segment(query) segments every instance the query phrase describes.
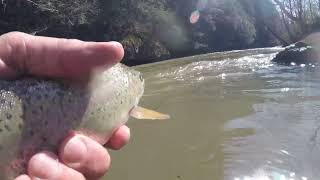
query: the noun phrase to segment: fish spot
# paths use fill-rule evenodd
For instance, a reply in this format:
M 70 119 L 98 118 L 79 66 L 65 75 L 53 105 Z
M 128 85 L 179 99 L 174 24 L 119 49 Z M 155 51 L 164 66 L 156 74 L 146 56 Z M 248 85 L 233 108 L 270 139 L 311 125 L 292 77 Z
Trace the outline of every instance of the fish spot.
M 7 131 L 11 131 L 11 129 L 8 125 L 4 125 L 4 127 Z
M 0 132 L 3 132 L 3 130 L 4 129 L 0 128 Z
M 32 98 L 28 97 L 25 99 L 26 103 L 27 104 L 31 104 L 31 99 Z
M 9 108 L 12 108 L 12 102 L 8 102 L 10 103 L 8 104 Z
M 8 113 L 6 113 L 6 117 L 9 121 L 12 117 L 12 114 Z
M 34 136 L 35 134 L 36 133 L 32 130 L 29 131 L 30 136 Z
M 63 92 L 59 91 L 58 90 L 57 94 L 59 97 L 63 97 L 64 96 Z
M 19 130 L 20 129 L 21 130 L 23 126 L 20 122 L 18 125 Z
M 37 114 L 36 110 L 32 110 L 31 112 L 34 116 L 35 115 Z
M 38 94 L 36 97 L 38 101 L 39 100 L 43 97 L 42 96 Z
M 43 142 L 47 142 L 47 138 L 46 137 L 42 137 L 41 139 Z

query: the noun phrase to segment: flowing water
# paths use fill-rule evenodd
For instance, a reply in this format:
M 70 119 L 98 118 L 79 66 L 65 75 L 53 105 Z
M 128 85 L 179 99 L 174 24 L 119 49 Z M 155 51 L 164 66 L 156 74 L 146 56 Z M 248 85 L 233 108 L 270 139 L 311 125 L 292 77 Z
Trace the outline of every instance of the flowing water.
M 113 160 L 111 169 L 105 179 L 124 180 L 248 180 L 307 180 L 320 179 L 320 66 L 308 64 L 299 66 L 294 65 L 284 66 L 274 64 L 270 61 L 281 48 L 268 48 L 251 50 L 209 54 L 136 67 L 139 71 L 143 72 L 146 80 L 146 90 L 141 105 L 163 112 L 170 113 L 171 119 L 167 121 L 150 121 L 132 120 L 128 124 L 132 132 L 132 138 L 130 142 L 123 150 L 110 152 Z

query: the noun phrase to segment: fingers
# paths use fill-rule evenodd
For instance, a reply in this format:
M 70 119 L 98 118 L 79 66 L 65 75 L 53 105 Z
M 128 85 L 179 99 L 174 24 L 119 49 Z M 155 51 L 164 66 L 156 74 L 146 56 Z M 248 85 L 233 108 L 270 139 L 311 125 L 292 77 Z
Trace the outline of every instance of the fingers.
M 19 73 L 26 73 L 39 76 L 59 77 L 68 78 L 78 78 L 89 75 L 95 67 L 109 67 L 117 63 L 123 58 L 124 52 L 122 45 L 116 42 L 86 42 L 78 40 L 53 38 L 36 36 L 18 32 L 11 32 L 0 37 L 0 49 L 0 73 L 1 71 L 0 77 L 15 77 Z
M 118 150 L 120 149 L 128 143 L 130 138 L 130 129 L 126 126 L 121 126 L 113 135 L 109 140 L 107 144 L 106 143 L 106 147 L 116 150 Z
M 101 145 L 88 137 L 81 135 L 73 135 L 65 140 L 62 145 L 60 149 L 60 158 L 63 163 L 72 168 L 82 173 L 89 179 L 97 179 L 101 177 L 106 173 L 110 166 L 110 157 L 106 149 Z
M 72 179 L 79 180 L 85 180 L 85 177 L 80 173 L 70 168 L 59 162 L 58 157 L 53 154 L 49 152 L 41 152 L 32 157 L 28 165 L 28 172 L 29 176 L 33 179 L 37 179 L 58 180 L 68 180 Z M 21 180 L 28 180 L 26 179 L 18 179 Z M 21 178 L 28 178 L 25 176 Z
M 111 160 L 109 155 L 106 149 L 100 144 L 88 137 L 81 135 L 72 135 L 65 140 L 62 144 L 60 148 L 59 155 L 62 162 L 68 166 L 84 174 L 87 178 L 92 179 L 96 179 L 102 177 L 108 170 L 110 166 Z M 106 146 L 112 149 L 119 149 L 123 147 L 129 141 L 130 137 L 130 129 L 126 126 L 122 126 L 116 131 L 110 139 Z
M 14 180 L 30 180 L 33 178 L 56 180 L 75 179 L 80 180 L 86 178 L 92 180 L 98 179 L 102 177 L 107 171 L 109 169 L 111 160 L 109 155 L 105 148 L 101 145 L 88 137 L 81 135 L 70 135 L 62 144 L 60 150 L 60 163 L 58 157 L 53 154 L 49 152 L 43 152 L 39 153 L 32 157 L 29 163 L 28 170 L 29 176 L 25 175 L 21 175 Z M 113 149 L 119 149 L 123 147 L 129 140 L 130 136 L 130 129 L 126 126 L 122 126 L 115 132 L 106 146 Z
M 30 180 L 32 179 L 28 176 L 26 175 L 22 175 L 18 177 L 13 180 Z

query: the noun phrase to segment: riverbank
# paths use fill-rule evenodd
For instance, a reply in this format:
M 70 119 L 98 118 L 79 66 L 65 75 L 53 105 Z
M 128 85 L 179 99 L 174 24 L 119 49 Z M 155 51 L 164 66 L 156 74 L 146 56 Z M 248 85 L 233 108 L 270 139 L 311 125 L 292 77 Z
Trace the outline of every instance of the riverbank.
M 279 53 L 277 55 L 273 60 L 275 62 L 288 65 L 291 64 L 299 64 L 297 65 L 304 64 L 319 64 L 320 60 L 320 32 L 316 32 L 311 34 L 310 34 L 305 37 L 297 42 L 287 47 Z
M 265 24 L 260 23 L 262 18 L 266 22 L 271 21 L 281 23 L 281 19 L 275 12 L 275 8 L 269 1 L 262 1 L 256 0 L 249 3 L 245 0 L 238 1 L 234 0 L 205 1 L 191 0 L 178 0 L 173 2 L 165 0 L 139 0 L 135 1 L 123 0 L 111 0 L 107 2 L 100 0 L 85 1 L 81 0 L 67 0 L 63 1 L 49 0 L 5 0 L 0 3 L 0 34 L 12 31 L 20 31 L 37 35 L 68 38 L 74 38 L 89 41 L 118 41 L 122 43 L 125 49 L 124 64 L 134 65 L 160 61 L 167 59 L 214 52 L 272 46 L 279 45 L 279 41 L 265 28 Z M 257 11 L 253 7 L 267 8 L 269 11 Z M 272 28 L 276 30 L 277 23 Z

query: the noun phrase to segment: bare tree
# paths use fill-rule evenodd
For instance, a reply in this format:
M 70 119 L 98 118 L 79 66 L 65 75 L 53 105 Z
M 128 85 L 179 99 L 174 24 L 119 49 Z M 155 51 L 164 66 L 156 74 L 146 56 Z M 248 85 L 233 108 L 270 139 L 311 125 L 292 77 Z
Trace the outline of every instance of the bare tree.
M 283 21 L 283 22 L 287 30 L 287 32 L 291 39 L 294 40 L 298 39 L 312 31 L 312 27 L 320 18 L 320 0 L 273 0 L 280 10 L 280 12 L 278 12 L 282 15 Z

